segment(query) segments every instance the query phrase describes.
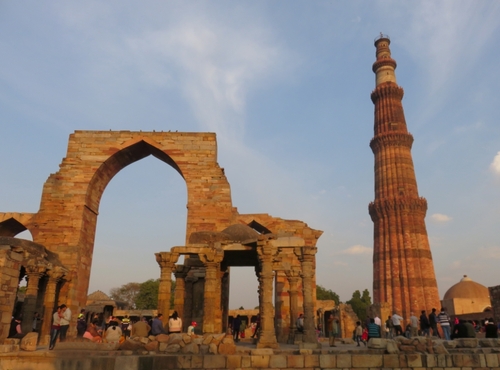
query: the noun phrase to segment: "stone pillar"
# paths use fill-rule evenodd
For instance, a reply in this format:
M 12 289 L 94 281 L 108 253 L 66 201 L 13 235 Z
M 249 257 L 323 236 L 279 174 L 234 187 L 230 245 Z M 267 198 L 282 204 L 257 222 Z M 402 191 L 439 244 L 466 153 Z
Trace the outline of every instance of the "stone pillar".
M 277 252 L 277 248 L 272 245 L 268 239 L 262 239 L 257 240 L 257 251 L 261 268 L 259 279 L 260 288 L 259 286 L 261 314 L 261 329 L 257 344 L 257 348 L 279 348 L 276 336 L 274 324 L 273 304 L 272 300 L 273 296 L 273 280 L 274 276 L 273 267 L 273 260 Z
M 52 317 L 54 312 L 56 308 L 57 290 L 57 286 L 59 282 L 64 276 L 64 271 L 60 268 L 57 267 L 47 271 L 48 279 L 43 304 L 44 308 L 43 313 L 43 320 L 41 328 L 40 337 L 41 339 L 40 344 L 48 344 L 48 341 L 45 340 L 50 334 L 52 323 Z
M 175 270 L 175 264 L 179 257 L 179 253 L 163 252 L 155 253 L 157 263 L 158 263 L 161 269 L 159 288 L 158 299 L 158 313 L 163 313 L 163 318 L 162 320 L 164 325 L 168 323 L 170 308 L 171 286 L 171 275 Z
M 204 252 L 199 254 L 200 259 L 205 265 L 204 301 L 203 312 L 203 333 L 219 333 L 222 331 L 222 327 L 216 324 L 218 312 L 220 316 L 221 308 L 221 291 L 220 287 L 221 283 L 219 274 L 220 268 L 220 262 L 222 262 L 224 255 L 224 251 L 219 247 L 206 248 Z
M 185 309 L 184 309 L 186 293 L 185 288 L 185 281 L 186 275 L 189 270 L 189 267 L 184 265 L 176 265 L 175 268 L 174 275 L 176 279 L 174 301 L 174 309 L 179 315 L 183 320 L 183 330 L 189 326 L 190 321 L 185 319 L 184 313 Z
M 295 340 L 296 320 L 299 314 L 298 299 L 298 287 L 300 280 L 300 272 L 293 269 L 285 272 L 289 282 L 290 310 L 290 329 L 288 343 L 293 344 Z
M 23 306 L 22 317 L 22 321 L 21 325 L 23 333 L 28 333 L 32 331 L 33 318 L 35 313 L 36 309 L 38 294 L 39 282 L 41 277 L 46 270 L 46 266 L 42 265 L 36 265 L 32 266 L 26 266 L 27 282 L 27 286 Z
M 315 262 L 315 255 L 317 251 L 317 247 L 303 247 L 301 250 L 301 254 L 299 257 L 301 263 L 302 271 L 301 273 L 303 290 L 304 328 L 303 343 L 314 343 L 318 344 L 315 329 L 315 327 L 314 297 L 313 296 L 314 290 Z

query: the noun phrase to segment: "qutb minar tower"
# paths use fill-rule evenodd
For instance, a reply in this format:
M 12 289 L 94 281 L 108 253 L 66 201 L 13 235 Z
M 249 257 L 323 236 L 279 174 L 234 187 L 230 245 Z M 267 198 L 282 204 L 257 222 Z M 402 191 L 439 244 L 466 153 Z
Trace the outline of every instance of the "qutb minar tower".
M 375 199 L 369 206 L 369 213 L 374 224 L 373 287 L 374 303 L 388 302 L 392 308 L 407 320 L 412 312 L 418 317 L 421 310 L 426 310 L 428 315 L 433 307 L 439 309 L 439 298 L 433 263 L 424 219 L 427 211 L 427 202 L 425 198 L 419 197 L 411 150 L 413 138 L 407 129 L 402 103 L 404 91 L 396 82 L 396 61 L 391 58 L 389 37 L 381 34 L 375 41 L 376 59 L 372 69 L 376 75 L 376 87 L 370 96 L 375 106 L 374 136 L 370 143 L 375 159 Z

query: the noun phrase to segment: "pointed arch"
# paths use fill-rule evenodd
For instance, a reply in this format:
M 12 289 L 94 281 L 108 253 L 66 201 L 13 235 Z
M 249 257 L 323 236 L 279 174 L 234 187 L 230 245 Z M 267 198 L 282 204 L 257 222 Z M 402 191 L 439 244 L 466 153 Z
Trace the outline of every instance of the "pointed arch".
M 146 157 L 151 155 L 166 163 L 176 170 L 184 179 L 183 173 L 177 164 L 170 156 L 160 149 L 160 145 L 154 141 L 147 138 L 135 138 L 121 145 L 122 148 L 116 152 L 105 161 L 101 165 L 95 172 L 89 184 L 85 202 L 87 207 L 96 214 L 98 214 L 100 200 L 105 189 L 113 177 L 125 167 Z

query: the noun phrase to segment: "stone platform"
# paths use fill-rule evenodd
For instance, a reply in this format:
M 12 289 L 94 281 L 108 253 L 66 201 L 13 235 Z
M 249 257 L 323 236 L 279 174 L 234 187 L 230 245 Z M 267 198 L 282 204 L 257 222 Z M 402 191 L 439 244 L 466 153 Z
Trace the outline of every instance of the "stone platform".
M 152 351 L 141 351 L 143 352 L 109 350 L 104 348 L 97 350 L 69 349 L 62 345 L 50 352 L 46 347 L 40 347 L 34 352 L 20 351 L 16 353 L 0 353 L 0 369 L 39 370 L 152 370 L 175 369 L 236 369 L 240 368 L 255 369 L 377 369 L 421 369 L 449 370 L 500 369 L 500 347 L 457 348 L 457 343 L 446 345 L 448 354 L 433 354 L 411 353 L 387 354 L 385 349 L 370 348 L 364 346 L 358 347 L 354 344 L 339 344 L 335 347 L 329 347 L 327 342 L 321 342 L 323 348 L 313 349 L 302 349 L 297 345 L 283 345 L 278 349 L 256 349 L 254 344 L 249 341 L 237 342 L 235 353 L 230 355 L 210 354 L 165 354 Z

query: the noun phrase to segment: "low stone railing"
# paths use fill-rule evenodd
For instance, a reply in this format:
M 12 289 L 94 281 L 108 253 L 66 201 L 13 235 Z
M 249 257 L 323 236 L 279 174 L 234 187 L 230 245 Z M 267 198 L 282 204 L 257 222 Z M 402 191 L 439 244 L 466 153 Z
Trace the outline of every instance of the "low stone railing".
M 0 369 L 47 370 L 63 369 L 68 370 L 86 369 L 99 370 L 133 370 L 148 369 L 152 370 L 175 369 L 232 369 L 237 368 L 260 369 L 313 369 L 317 370 L 330 369 L 398 369 L 402 368 L 420 370 L 424 368 L 439 370 L 459 370 L 500 369 L 500 339 L 460 339 L 449 341 L 419 337 L 410 339 L 399 337 L 394 340 L 378 339 L 371 339 L 366 348 L 342 349 L 343 345 L 334 348 L 312 349 L 297 348 L 275 349 L 254 349 L 235 346 L 232 337 L 224 334 L 199 336 L 193 338 L 183 334 L 172 334 L 153 337 L 130 339 L 120 345 L 105 343 L 100 344 L 87 341 L 58 343 L 53 351 L 20 351 L 8 353 L 0 353 Z M 11 343 L 4 346 L 18 346 Z

